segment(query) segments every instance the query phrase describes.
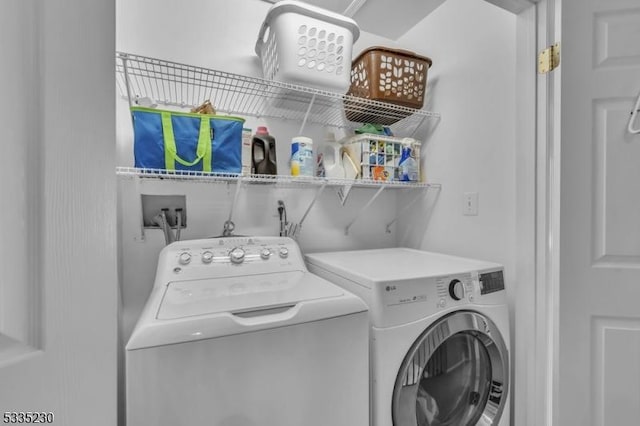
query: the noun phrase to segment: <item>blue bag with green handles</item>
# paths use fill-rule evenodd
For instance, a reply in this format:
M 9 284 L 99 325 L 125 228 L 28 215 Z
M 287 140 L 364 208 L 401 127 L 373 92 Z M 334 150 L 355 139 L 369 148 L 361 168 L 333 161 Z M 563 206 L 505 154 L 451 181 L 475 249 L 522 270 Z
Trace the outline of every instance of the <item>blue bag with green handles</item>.
M 238 117 L 186 113 L 141 107 L 132 107 L 134 130 L 134 148 L 135 168 L 212 172 L 228 174 L 240 174 L 242 165 L 241 158 L 243 119 Z

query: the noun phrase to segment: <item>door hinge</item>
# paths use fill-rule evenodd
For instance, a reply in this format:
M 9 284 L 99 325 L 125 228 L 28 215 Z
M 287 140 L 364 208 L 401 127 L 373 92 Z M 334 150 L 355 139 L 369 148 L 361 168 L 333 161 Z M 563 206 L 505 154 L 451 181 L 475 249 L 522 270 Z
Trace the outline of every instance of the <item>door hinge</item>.
M 560 63 L 560 46 L 558 42 L 540 52 L 538 56 L 538 74 L 544 74 L 548 73 L 558 67 Z

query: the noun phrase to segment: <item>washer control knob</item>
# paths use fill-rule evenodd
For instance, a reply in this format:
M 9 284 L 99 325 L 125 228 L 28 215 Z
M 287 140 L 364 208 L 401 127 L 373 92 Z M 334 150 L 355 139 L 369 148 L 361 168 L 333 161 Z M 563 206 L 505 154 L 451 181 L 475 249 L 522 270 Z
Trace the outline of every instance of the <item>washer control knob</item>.
M 191 254 L 187 252 L 184 252 L 180 254 L 178 260 L 180 264 L 185 265 L 189 264 L 191 260 Z
M 463 283 L 459 280 L 455 279 L 450 282 L 449 287 L 449 293 L 452 298 L 457 301 L 458 301 L 464 298 L 465 294 L 464 293 L 464 287 Z
M 289 252 L 288 248 L 285 247 L 281 247 L 279 250 L 279 256 L 284 259 L 285 258 L 287 258 L 289 254 Z
M 260 257 L 265 260 L 267 260 L 270 258 L 271 254 L 271 250 L 267 248 L 263 248 L 260 253 Z
M 245 252 L 242 248 L 236 247 L 231 250 L 229 254 L 230 259 L 232 263 L 239 264 L 243 262 L 245 258 Z
M 207 264 L 212 262 L 213 258 L 213 253 L 210 251 L 206 251 L 202 253 L 202 258 L 201 256 L 202 262 Z

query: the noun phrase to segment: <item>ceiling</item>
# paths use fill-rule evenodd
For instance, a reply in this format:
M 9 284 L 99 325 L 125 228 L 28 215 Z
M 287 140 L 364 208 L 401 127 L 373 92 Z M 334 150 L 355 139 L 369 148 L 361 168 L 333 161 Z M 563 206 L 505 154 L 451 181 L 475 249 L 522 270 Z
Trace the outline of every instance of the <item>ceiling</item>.
M 356 21 L 361 30 L 394 40 L 398 39 L 426 17 L 446 0 L 396 0 L 392 1 L 384 0 L 303 0 L 305 2 L 351 17 Z M 539 0 L 485 0 L 490 3 L 517 14 Z M 276 3 L 277 0 L 262 0 L 271 3 Z
M 392 1 L 380 0 L 305 0 L 305 2 L 351 17 L 357 22 L 361 30 L 391 39 L 396 40 L 423 19 L 446 0 L 396 0 Z M 274 4 L 277 0 L 262 0 Z

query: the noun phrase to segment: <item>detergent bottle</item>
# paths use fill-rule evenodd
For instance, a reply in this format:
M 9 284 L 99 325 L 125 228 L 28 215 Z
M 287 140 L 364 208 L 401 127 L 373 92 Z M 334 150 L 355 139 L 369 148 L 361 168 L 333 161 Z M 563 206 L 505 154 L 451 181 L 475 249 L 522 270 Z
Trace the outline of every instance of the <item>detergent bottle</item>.
M 275 138 L 269 134 L 267 127 L 263 126 L 258 126 L 255 136 L 253 135 L 251 147 L 251 170 L 252 174 L 277 175 L 276 149 L 275 144 Z
M 345 171 L 342 159 L 343 150 L 342 145 L 337 142 L 336 141 L 334 132 L 327 132 L 324 145 L 322 147 L 320 155 L 322 154 L 325 178 L 345 178 Z

